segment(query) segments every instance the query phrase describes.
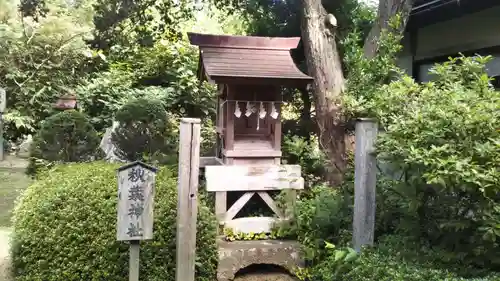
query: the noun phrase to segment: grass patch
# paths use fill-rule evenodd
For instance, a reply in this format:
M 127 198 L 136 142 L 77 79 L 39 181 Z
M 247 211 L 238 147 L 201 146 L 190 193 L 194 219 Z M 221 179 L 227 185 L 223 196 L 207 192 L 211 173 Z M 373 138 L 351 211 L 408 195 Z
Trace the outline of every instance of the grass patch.
M 0 228 L 5 227 L 9 227 L 11 222 L 10 222 L 12 210 L 16 199 L 22 191 L 28 187 L 31 181 L 24 173 L 24 170 L 20 168 L 0 168 Z

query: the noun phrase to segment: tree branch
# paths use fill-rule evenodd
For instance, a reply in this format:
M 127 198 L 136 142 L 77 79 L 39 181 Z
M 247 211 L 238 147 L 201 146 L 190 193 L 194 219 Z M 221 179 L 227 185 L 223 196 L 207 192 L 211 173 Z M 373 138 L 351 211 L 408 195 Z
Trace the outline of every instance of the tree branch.
M 57 50 L 53 52 L 47 57 L 43 59 L 41 63 L 37 65 L 35 65 L 35 69 L 28 78 L 25 79 L 22 83 L 18 83 L 18 82 L 14 80 L 14 81 L 19 88 L 21 88 L 36 75 L 37 71 L 50 60 L 54 57 L 55 54 L 59 52 L 66 47 L 67 44 L 76 38 L 80 36 L 82 36 L 88 32 L 82 32 L 77 34 L 76 34 L 65 40 L 61 42 L 61 43 Z
M 364 52 L 365 56 L 369 59 L 373 58 L 377 54 L 378 48 L 378 40 L 382 31 L 388 29 L 390 21 L 396 15 L 400 14 L 402 22 L 400 22 L 398 28 L 393 31 L 400 33 L 404 32 L 408 20 L 413 6 L 414 0 L 380 0 L 379 2 L 377 19 L 369 33 L 365 41 L 364 48 Z

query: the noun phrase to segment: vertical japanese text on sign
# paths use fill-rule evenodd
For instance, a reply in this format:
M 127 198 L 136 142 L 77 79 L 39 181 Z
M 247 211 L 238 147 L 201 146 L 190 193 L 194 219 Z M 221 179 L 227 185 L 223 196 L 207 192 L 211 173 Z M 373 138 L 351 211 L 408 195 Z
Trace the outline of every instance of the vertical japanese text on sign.
M 143 204 L 144 202 L 144 190 L 143 185 L 145 181 L 144 176 L 144 170 L 140 166 L 136 168 L 131 168 L 128 174 L 128 181 L 135 183 L 129 190 L 128 200 L 135 202 L 131 203 L 128 212 L 128 214 L 132 220 L 135 217 L 137 221 L 142 214 L 144 210 Z M 143 230 L 140 226 L 139 220 L 135 224 L 131 222 L 128 229 L 127 234 L 131 237 L 139 236 L 143 236 Z
M 117 236 L 118 240 L 143 240 L 152 238 L 153 204 L 155 169 L 140 162 L 136 162 L 120 168 L 119 173 L 119 192 Z

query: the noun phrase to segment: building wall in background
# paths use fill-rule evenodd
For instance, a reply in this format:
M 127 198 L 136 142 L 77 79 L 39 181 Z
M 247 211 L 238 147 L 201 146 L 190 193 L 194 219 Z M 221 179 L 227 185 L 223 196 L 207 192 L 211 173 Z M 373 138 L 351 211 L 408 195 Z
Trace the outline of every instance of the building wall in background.
M 492 8 L 447 21 L 441 22 L 418 29 L 412 33 L 406 33 L 402 43 L 404 47 L 399 59 L 399 66 L 404 69 L 410 75 L 415 76 L 421 81 L 427 81 L 431 78 L 428 74 L 428 70 L 436 62 L 440 62 L 443 56 L 450 56 L 462 52 L 471 51 L 500 46 L 500 6 Z M 496 57 L 487 66 L 489 75 L 496 76 L 500 75 L 500 52 L 492 52 L 488 54 Z M 441 58 L 434 61 L 433 58 Z M 412 53 L 412 46 L 414 49 Z
M 500 7 L 496 7 L 444 22 L 441 22 L 418 29 L 417 33 L 416 55 L 415 60 L 419 60 L 461 52 L 495 46 L 500 46 Z

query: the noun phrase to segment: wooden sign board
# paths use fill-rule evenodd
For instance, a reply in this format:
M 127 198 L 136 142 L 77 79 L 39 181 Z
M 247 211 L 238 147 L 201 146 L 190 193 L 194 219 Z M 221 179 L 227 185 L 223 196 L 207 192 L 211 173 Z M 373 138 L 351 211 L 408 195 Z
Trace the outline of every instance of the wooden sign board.
M 211 192 L 216 191 L 264 191 L 288 189 L 304 189 L 304 181 L 301 175 L 301 167 L 298 165 L 263 165 L 259 166 L 229 165 L 227 166 L 206 166 L 206 180 L 207 190 Z
M 4 89 L 0 87 L 0 113 L 1 113 L 5 112 L 6 106 L 6 93 L 5 89 Z
M 150 166 L 141 162 L 135 162 L 119 168 L 118 173 L 118 202 L 117 225 L 117 241 L 144 240 L 148 240 L 153 238 L 153 216 L 156 168 Z

